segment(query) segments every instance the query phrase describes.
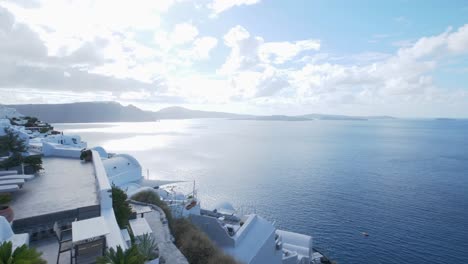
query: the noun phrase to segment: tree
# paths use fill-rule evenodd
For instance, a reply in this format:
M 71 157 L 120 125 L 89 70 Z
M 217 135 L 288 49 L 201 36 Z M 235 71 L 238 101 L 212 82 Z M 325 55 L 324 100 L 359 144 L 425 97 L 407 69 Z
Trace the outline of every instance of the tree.
M 26 165 L 28 165 L 32 167 L 34 172 L 36 172 L 43 169 L 42 164 L 42 157 L 39 155 L 31 155 L 24 158 L 23 161 Z
M 142 255 L 140 253 L 135 245 L 133 245 L 125 251 L 119 246 L 118 245 L 117 250 L 113 248 L 108 249 L 105 254 L 104 256 L 98 258 L 97 260 L 97 264 L 139 264 L 144 263 L 145 259 L 146 258 Z
M 3 168 L 7 170 L 13 167 L 19 166 L 22 163 L 23 159 L 22 155 L 18 153 L 13 153 L 10 157 L 0 162 L 0 168 Z
M 10 129 L 5 129 L 5 131 L 6 135 L 1 137 L 0 138 L 0 152 L 19 153 L 23 153 L 27 151 L 26 145 L 24 144 L 24 140 L 23 140 L 15 133 Z
M 124 228 L 128 225 L 130 216 L 132 212 L 131 208 L 127 200 L 127 195 L 124 191 L 119 188 L 113 185 L 112 190 L 112 195 L 113 207 L 116 219 L 118 224 L 120 228 Z
M 13 251 L 13 245 L 11 241 L 7 242 L 3 242 L 0 246 L 0 263 L 5 264 L 46 264 L 47 262 L 41 258 L 42 253 L 38 252 L 33 248 L 28 248 L 25 244 L 17 248 Z

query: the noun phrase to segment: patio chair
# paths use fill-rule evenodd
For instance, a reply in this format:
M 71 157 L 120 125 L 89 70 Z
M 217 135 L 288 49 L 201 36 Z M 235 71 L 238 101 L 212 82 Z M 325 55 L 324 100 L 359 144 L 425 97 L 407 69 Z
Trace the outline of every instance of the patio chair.
M 96 263 L 96 259 L 101 256 L 103 256 L 105 251 L 106 245 L 106 241 L 105 237 L 99 237 L 87 242 L 85 242 L 75 245 L 74 249 L 75 251 L 75 264 L 83 264 Z
M 53 228 L 55 234 L 59 244 L 59 248 L 57 258 L 57 264 L 59 263 L 59 261 L 61 253 L 65 252 L 70 251 L 70 263 L 72 263 L 72 248 L 73 250 L 72 243 L 72 239 L 65 236 L 67 233 L 71 231 L 71 229 L 67 229 L 63 230 L 61 228 L 58 224 L 59 223 L 55 222 Z

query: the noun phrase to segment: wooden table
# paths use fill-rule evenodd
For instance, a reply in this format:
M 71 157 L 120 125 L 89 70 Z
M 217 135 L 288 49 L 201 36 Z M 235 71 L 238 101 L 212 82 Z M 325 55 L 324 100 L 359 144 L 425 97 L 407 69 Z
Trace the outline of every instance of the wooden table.
M 109 234 L 109 230 L 107 225 L 103 217 L 97 217 L 84 220 L 72 222 L 72 241 L 74 244 L 80 242 L 88 240 L 94 238 L 101 237 L 107 234 Z

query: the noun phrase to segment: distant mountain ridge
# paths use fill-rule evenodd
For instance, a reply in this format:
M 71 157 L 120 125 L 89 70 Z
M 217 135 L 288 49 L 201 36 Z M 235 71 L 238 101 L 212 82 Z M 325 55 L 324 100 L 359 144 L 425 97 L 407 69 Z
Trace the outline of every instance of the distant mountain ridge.
M 27 116 L 34 116 L 46 122 L 53 123 L 81 123 L 104 122 L 143 122 L 160 120 L 165 119 L 187 119 L 210 118 L 221 118 L 239 120 L 295 121 L 324 120 L 357 120 L 380 119 L 391 119 L 394 117 L 384 116 L 374 116 L 365 117 L 338 115 L 313 114 L 293 116 L 279 115 L 264 116 L 236 114 L 232 113 L 207 111 L 193 110 L 176 106 L 164 108 L 155 112 L 142 110 L 132 105 L 124 106 L 116 102 L 79 102 L 81 103 L 58 104 L 35 104 L 13 105 L 5 105 L 17 109 L 18 112 Z
M 207 118 L 248 118 L 254 116 L 248 115 L 237 114 L 222 112 L 205 111 L 197 110 L 192 110 L 182 107 L 174 106 L 170 107 L 164 108 L 156 112 L 154 112 L 154 116 L 158 119 L 184 119 Z
M 36 104 L 14 105 L 9 105 L 8 107 L 16 108 L 22 115 L 39 117 L 39 119 L 49 123 L 81 123 L 104 122 L 132 122 L 151 121 L 155 120 L 151 112 L 144 111 L 132 105 L 126 106 L 113 102 L 85 102 L 81 103 L 59 104 Z

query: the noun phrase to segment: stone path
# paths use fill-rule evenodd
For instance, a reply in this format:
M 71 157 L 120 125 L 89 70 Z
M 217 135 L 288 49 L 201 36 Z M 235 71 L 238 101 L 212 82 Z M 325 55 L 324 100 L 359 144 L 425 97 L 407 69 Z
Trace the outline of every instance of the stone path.
M 159 247 L 159 254 L 165 259 L 167 264 L 189 264 L 186 259 L 176 246 L 172 243 L 172 236 L 170 232 L 164 212 L 158 207 L 153 205 L 149 205 L 154 210 L 144 214 L 144 217 L 147 221 L 151 228 L 153 232 L 152 234 Z M 132 201 L 132 206 L 136 205 Z

